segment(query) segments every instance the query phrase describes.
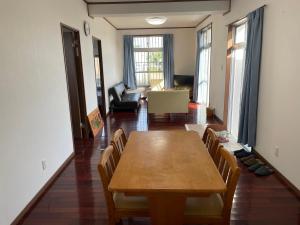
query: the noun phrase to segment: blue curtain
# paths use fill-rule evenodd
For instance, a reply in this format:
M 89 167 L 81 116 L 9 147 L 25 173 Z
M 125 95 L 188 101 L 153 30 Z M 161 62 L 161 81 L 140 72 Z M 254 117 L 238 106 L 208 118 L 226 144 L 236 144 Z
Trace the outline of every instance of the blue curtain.
M 163 36 L 163 55 L 164 73 L 164 87 L 167 88 L 171 88 L 173 87 L 174 67 L 174 61 L 173 42 L 173 35 L 171 34 L 166 34 L 164 35 Z
M 248 15 L 248 26 L 247 43 L 245 63 L 245 73 L 244 77 L 241 104 L 239 127 L 238 142 L 253 147 L 256 145 L 256 139 L 257 117 L 258 102 L 259 86 L 260 72 L 261 52 L 262 44 L 263 24 L 264 8 L 262 7 L 253 12 Z
M 133 40 L 133 36 L 127 35 L 125 35 L 124 38 L 124 57 L 123 76 L 123 81 L 125 85 L 132 89 L 136 89 L 137 85 L 136 84 L 135 70 L 134 53 Z
M 196 64 L 194 80 L 193 95 L 193 101 L 196 102 L 197 102 L 198 98 L 198 90 L 199 74 L 200 58 L 200 54 L 201 50 L 200 49 L 200 45 L 201 31 L 198 31 L 197 34 L 197 47 L 196 60 Z

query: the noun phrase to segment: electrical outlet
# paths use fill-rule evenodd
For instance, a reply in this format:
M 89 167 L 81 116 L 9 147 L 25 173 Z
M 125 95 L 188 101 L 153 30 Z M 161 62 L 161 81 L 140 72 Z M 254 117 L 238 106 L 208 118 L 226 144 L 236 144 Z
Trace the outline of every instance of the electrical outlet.
M 43 160 L 41 161 L 42 165 L 42 170 L 45 171 L 47 167 L 46 160 Z
M 275 146 L 275 152 L 274 153 L 276 157 L 279 157 L 279 147 L 277 146 Z

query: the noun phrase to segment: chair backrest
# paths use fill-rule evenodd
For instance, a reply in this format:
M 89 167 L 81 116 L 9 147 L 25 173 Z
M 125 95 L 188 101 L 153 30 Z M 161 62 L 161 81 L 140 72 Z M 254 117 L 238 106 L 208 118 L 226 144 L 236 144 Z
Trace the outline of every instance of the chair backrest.
M 207 140 L 207 138 L 209 126 L 208 125 L 205 129 L 205 130 L 202 137 L 202 141 L 206 144 Z
M 127 142 L 127 139 L 124 130 L 121 128 L 119 128 L 113 135 L 111 142 L 111 143 L 117 151 L 115 155 L 114 156 L 116 161 L 118 162 L 124 149 Z
M 207 125 L 203 135 L 202 138 L 202 140 L 205 144 L 207 140 L 208 130 L 210 128 L 214 130 L 214 131 L 218 131 L 225 130 L 225 129 L 224 125 L 218 124 L 211 124 Z
M 98 171 L 100 175 L 103 187 L 103 190 L 105 197 L 107 205 L 108 213 L 110 217 L 114 215 L 115 207 L 114 208 L 113 193 L 109 191 L 108 190 L 108 186 L 110 182 L 116 167 L 116 163 L 113 156 L 113 152 L 115 151 L 114 147 L 110 144 L 103 152 L 100 160 L 98 166 Z
M 208 150 L 208 151 L 213 159 L 216 164 L 216 156 L 219 144 L 219 140 L 216 134 L 213 130 L 214 129 L 208 128 L 207 130 L 207 134 L 206 143 L 205 143 Z
M 233 198 L 236 188 L 239 176 L 240 176 L 240 168 L 239 168 L 235 157 L 227 150 L 223 147 L 221 145 L 218 149 L 218 153 L 217 154 L 219 157 L 218 163 L 217 167 L 223 179 L 226 184 L 227 189 L 226 191 L 222 196 L 224 204 L 223 211 L 223 216 L 230 218 L 231 209 L 232 205 Z

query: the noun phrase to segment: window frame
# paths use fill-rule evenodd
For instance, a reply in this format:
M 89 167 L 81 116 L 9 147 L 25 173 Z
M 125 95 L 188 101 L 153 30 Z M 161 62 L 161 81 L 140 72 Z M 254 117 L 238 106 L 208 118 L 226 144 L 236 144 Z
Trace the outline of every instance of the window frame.
M 162 39 L 162 47 L 160 48 L 135 48 L 134 46 L 134 53 L 137 52 L 148 52 L 146 53 L 155 52 L 160 52 L 162 53 L 162 57 L 164 57 L 163 54 L 163 34 L 153 34 L 149 35 L 133 35 L 133 40 L 134 42 L 134 38 L 138 38 L 153 37 L 161 37 Z M 148 74 L 148 78 L 147 78 L 149 82 L 145 85 L 143 84 L 141 85 L 137 84 L 137 86 L 141 86 L 139 87 L 146 86 L 150 86 L 150 75 L 149 77 L 150 72 L 148 71 L 138 71 L 140 72 L 135 71 L 135 74 L 137 81 L 138 79 L 136 75 L 139 74 Z M 161 71 L 156 71 L 153 73 L 161 73 L 163 76 L 164 72 L 164 66 L 163 66 Z M 135 60 L 135 67 L 136 65 L 136 58 Z M 149 59 L 147 63 L 149 66 Z M 162 62 L 163 64 L 163 59 Z
M 210 48 L 210 56 L 208 68 L 207 87 L 207 94 L 206 105 L 209 106 L 210 100 L 210 91 L 211 67 L 211 62 L 212 44 L 213 39 L 212 28 L 212 23 L 210 23 L 204 27 L 197 32 L 200 32 L 200 43 L 196 43 L 200 45 L 200 54 L 201 56 L 201 52 Z M 201 46 L 201 36 L 205 34 L 204 33 L 208 31 L 209 29 L 210 31 L 210 42 L 206 43 L 205 45 Z M 199 62 L 199 69 L 200 70 L 201 65 L 200 64 L 202 62 Z M 197 84 L 199 87 L 199 77 L 198 80 L 198 84 Z M 201 60 L 201 57 L 198 59 Z M 199 71 L 199 75 L 200 75 L 200 71 Z M 197 99 L 198 101 L 198 97 L 197 95 Z
M 247 36 L 247 31 L 245 35 L 246 39 L 245 42 L 241 43 L 236 43 L 235 40 L 236 34 L 235 36 L 236 28 L 242 25 L 246 24 L 246 29 L 247 27 L 247 18 L 245 17 L 229 25 L 228 26 L 227 50 L 226 65 L 225 89 L 224 102 L 224 109 L 223 120 L 224 126 L 228 131 L 229 127 L 229 119 L 228 121 L 230 110 L 229 106 L 230 102 L 230 92 L 231 84 L 232 76 L 231 78 L 232 70 L 232 66 L 233 54 L 234 50 L 239 50 L 237 49 L 245 48 L 246 50 Z

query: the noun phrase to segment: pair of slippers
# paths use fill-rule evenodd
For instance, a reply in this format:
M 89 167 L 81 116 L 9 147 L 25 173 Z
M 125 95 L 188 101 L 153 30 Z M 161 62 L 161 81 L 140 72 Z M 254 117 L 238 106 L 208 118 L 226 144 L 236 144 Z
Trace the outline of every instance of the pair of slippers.
M 240 159 L 243 164 L 247 166 L 249 171 L 252 172 L 253 172 L 258 176 L 267 176 L 272 174 L 273 172 L 274 174 L 274 170 L 268 166 L 263 162 L 259 159 L 257 159 L 253 153 L 248 152 L 243 149 L 239 150 L 234 153 L 236 157 Z M 244 157 L 241 157 L 242 156 Z
M 237 151 L 235 151 L 234 154 L 237 158 L 241 158 L 249 156 L 253 154 L 253 153 L 247 151 L 243 149 Z

